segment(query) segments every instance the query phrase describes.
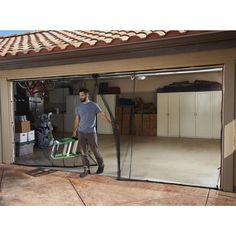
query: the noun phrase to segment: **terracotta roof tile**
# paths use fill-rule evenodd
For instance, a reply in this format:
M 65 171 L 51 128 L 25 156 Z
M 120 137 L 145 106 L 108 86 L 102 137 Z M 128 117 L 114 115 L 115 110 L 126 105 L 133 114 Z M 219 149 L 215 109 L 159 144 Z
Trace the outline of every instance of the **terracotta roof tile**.
M 140 42 L 145 41 L 152 40 L 156 40 L 174 37 L 178 37 L 187 35 L 191 35 L 197 32 L 189 31 L 174 31 L 152 30 L 113 30 L 109 31 L 91 30 L 87 31 L 79 30 L 49 30 L 47 31 L 36 31 L 18 35 L 0 36 L 0 59 L 4 57 L 11 56 L 33 55 L 34 54 L 54 52 L 58 51 L 100 47 L 106 47 L 121 44 Z

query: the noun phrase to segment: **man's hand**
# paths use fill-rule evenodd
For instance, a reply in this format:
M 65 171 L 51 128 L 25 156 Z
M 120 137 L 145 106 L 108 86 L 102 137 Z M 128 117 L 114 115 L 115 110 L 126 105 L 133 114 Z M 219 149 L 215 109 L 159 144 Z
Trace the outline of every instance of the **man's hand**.
M 97 114 L 100 116 L 101 120 L 102 119 L 110 124 L 112 124 L 111 120 L 108 118 L 105 112 L 101 112 Z
M 77 133 L 79 125 L 80 119 L 78 115 L 76 115 L 74 123 L 74 127 L 72 135 L 72 137 L 76 137 L 77 135 Z
M 119 126 L 117 122 L 116 121 L 112 121 L 111 123 L 113 128 L 117 130 L 119 130 Z
M 77 135 L 77 131 L 75 130 L 74 132 L 73 130 L 72 137 L 76 137 Z
M 112 124 L 110 125 L 114 128 L 113 129 L 119 130 L 119 126 L 117 122 L 118 121 L 112 121 L 107 117 L 106 113 L 102 112 L 101 112 L 97 114 L 99 114 L 99 115 L 102 119 L 110 124 Z

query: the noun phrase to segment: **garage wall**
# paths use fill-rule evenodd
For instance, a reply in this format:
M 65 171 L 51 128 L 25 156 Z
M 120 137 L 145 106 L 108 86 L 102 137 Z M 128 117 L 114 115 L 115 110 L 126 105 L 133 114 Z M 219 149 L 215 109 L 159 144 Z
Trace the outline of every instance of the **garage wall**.
M 2 147 L 2 162 L 5 163 L 9 164 L 13 162 L 13 156 L 12 152 L 13 146 L 13 141 L 14 141 L 12 121 L 11 110 L 10 88 L 10 83 L 7 82 L 7 78 L 1 78 L 1 75 L 0 78 L 0 94 L 1 98 L 0 99 L 1 105 L 0 103 L 1 109 L 1 115 L 0 119 L 1 123 L 1 135 L 2 143 L 1 141 Z
M 236 49 L 228 49 L 226 50 L 215 50 L 204 52 L 200 52 L 161 56 L 119 60 L 88 63 L 60 66 L 55 66 L 40 68 L 9 70 L 0 71 L 0 78 L 8 78 L 8 81 L 15 79 L 25 78 L 36 79 L 45 76 L 63 75 L 100 73 L 130 71 L 159 69 L 198 66 L 215 65 L 224 64 L 226 69 L 224 73 L 224 78 L 226 82 L 224 90 L 225 94 L 224 105 L 224 141 L 223 150 L 224 156 L 223 163 L 227 163 L 223 171 L 223 189 L 226 191 L 232 191 L 234 184 L 236 187 L 236 176 L 231 175 L 235 172 L 233 168 L 234 160 L 234 143 L 231 139 L 235 137 L 234 129 L 232 129 L 231 124 L 235 122 L 234 107 L 234 100 L 235 90 L 234 86 L 235 74 L 235 69 Z M 5 106 L 1 109 L 2 125 L 4 125 L 3 135 L 5 141 L 2 146 L 4 161 L 6 163 L 11 161 L 10 153 L 12 148 L 11 143 L 12 140 L 9 129 L 11 126 L 9 116 L 9 112 L 7 108 L 9 99 L 8 88 L 7 83 L 1 83 L 1 92 L 4 91 L 4 95 L 1 95 L 2 100 L 0 104 Z
M 223 80 L 224 86 L 223 109 L 224 112 L 223 117 L 224 130 L 223 135 L 223 148 L 222 146 L 223 154 L 223 166 L 222 171 L 223 173 L 222 182 L 225 191 L 233 191 L 235 184 L 236 186 L 234 169 L 235 149 L 234 143 L 235 131 L 234 127 L 235 121 L 235 88 L 235 59 L 226 61 L 224 67 Z
M 162 76 L 148 77 L 143 81 L 136 81 L 135 88 L 135 96 L 142 98 L 144 102 L 151 102 L 156 105 L 157 101 L 156 94 L 156 89 L 170 84 L 174 82 L 178 82 L 185 81 L 193 82 L 196 80 L 201 80 L 214 81 L 218 82 L 222 84 L 222 72 L 210 72 L 206 73 L 199 73 L 179 75 L 170 75 Z M 121 91 L 121 97 L 126 97 L 124 98 L 132 97 L 133 87 L 133 81 L 127 77 L 128 78 L 105 80 L 99 80 L 99 82 L 108 82 L 111 87 L 115 86 L 120 87 Z M 93 94 L 94 88 L 94 81 L 85 81 L 85 87 L 89 89 L 91 94 Z M 73 82 L 73 89 L 78 90 L 82 83 Z
M 216 81 L 220 83 L 222 83 L 222 73 L 220 72 L 214 72 L 209 73 L 200 73 L 184 75 L 170 75 L 154 77 L 147 77 L 145 80 L 141 81 L 136 81 L 136 86 L 135 88 L 136 92 L 156 92 L 156 89 L 170 84 L 174 82 L 178 82 L 185 81 L 193 82 L 196 80 L 203 80 Z M 131 92 L 132 92 L 132 82 L 129 77 L 125 80 L 123 79 L 117 79 L 110 81 L 109 80 L 109 85 L 112 86 L 117 86 L 121 88 L 122 93 Z
M 1 123 L 2 125 L 1 116 L 1 91 L 0 94 L 0 164 L 3 163 L 2 156 L 2 132 Z
M 196 80 L 203 80 L 214 81 L 218 82 L 222 84 L 222 72 L 210 72 L 208 73 L 202 73 L 179 75 L 168 75 L 164 76 L 148 77 L 145 80 L 141 81 L 136 81 L 135 86 L 135 95 L 136 97 L 140 97 L 142 98 L 144 102 L 151 102 L 155 104 L 155 106 L 157 101 L 156 96 L 156 91 L 157 89 L 170 84 L 174 82 L 178 82 L 185 81 L 193 82 Z M 117 86 L 121 88 L 121 92 L 123 97 L 128 97 L 132 96 L 133 86 L 133 80 L 132 82 L 130 78 L 125 78 L 127 79 L 117 79 L 109 80 L 109 86 Z M 88 84 L 89 87 L 92 87 L 92 83 L 91 85 Z

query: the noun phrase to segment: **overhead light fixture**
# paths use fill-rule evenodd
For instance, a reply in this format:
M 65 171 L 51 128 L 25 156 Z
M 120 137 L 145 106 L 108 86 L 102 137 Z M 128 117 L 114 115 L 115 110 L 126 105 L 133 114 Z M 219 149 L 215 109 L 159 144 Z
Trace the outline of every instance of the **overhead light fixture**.
M 138 75 L 140 76 L 136 76 L 137 80 L 141 80 L 141 81 L 146 79 L 146 76 L 142 75 Z
M 133 81 L 135 79 L 141 81 L 145 80 L 146 78 L 146 76 L 144 75 L 131 75 L 131 80 Z

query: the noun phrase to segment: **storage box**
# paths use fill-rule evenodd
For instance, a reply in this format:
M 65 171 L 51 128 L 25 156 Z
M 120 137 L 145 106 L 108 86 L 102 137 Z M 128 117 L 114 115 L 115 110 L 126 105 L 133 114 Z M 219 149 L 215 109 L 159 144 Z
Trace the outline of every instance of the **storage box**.
M 143 127 L 142 114 L 135 114 L 135 133 L 138 137 L 139 136 L 143 135 Z
M 107 93 L 110 94 L 120 94 L 121 92 L 120 87 L 108 87 Z
M 33 153 L 34 147 L 34 142 L 28 142 L 30 143 L 21 144 L 17 143 L 19 144 L 16 144 L 15 148 L 16 154 L 16 156 L 22 156 L 27 155 Z
M 29 142 L 35 140 L 35 131 L 33 130 L 27 133 L 27 141 Z
M 18 133 L 26 133 L 30 131 L 31 131 L 30 122 L 31 121 L 16 121 L 15 124 L 15 132 Z
M 143 135 L 145 136 L 149 136 L 150 134 L 150 115 L 148 114 L 143 114 Z
M 132 112 L 132 107 L 128 106 L 127 107 L 123 107 L 123 114 L 131 114 Z
M 131 115 L 129 114 L 124 114 L 123 112 L 122 121 L 122 127 L 121 134 L 124 135 L 129 135 L 130 133 L 130 124 L 131 120 L 129 119 L 131 119 Z
M 15 142 L 18 143 L 23 143 L 27 142 L 27 133 L 15 133 Z
M 139 135 L 150 136 L 156 136 L 157 134 L 157 115 L 155 114 L 143 114 L 142 117 L 142 125 L 143 131 L 142 129 L 142 134 Z
M 138 136 L 156 136 L 157 134 L 157 114 L 135 114 L 135 120 L 134 118 L 135 128 L 135 134 Z
M 116 119 L 119 127 L 120 131 L 122 131 L 122 119 L 123 111 L 122 107 L 116 107 L 115 116 Z

